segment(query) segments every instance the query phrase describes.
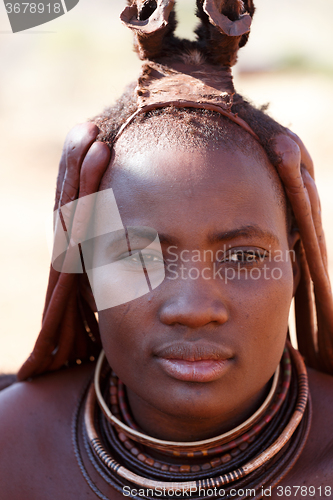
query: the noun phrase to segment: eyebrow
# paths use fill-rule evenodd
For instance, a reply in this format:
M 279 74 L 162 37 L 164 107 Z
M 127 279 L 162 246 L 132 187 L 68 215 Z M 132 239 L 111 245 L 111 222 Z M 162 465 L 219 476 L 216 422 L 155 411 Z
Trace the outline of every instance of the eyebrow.
M 168 235 L 169 234 L 158 233 L 159 239 L 161 244 L 166 244 L 170 245 L 179 246 L 180 244 L 180 240 L 175 237 Z
M 269 231 L 261 229 L 258 225 L 255 224 L 251 225 L 247 225 L 233 230 L 220 232 L 211 233 L 208 237 L 209 244 L 214 244 L 227 241 L 230 241 L 239 237 L 250 239 L 254 237 L 265 240 L 273 244 L 279 244 L 279 240 L 277 236 L 273 233 Z M 167 234 L 158 233 L 161 244 L 167 244 L 172 245 L 179 246 L 180 241 L 176 238 Z
M 279 244 L 279 240 L 277 236 L 273 233 L 269 231 L 261 229 L 260 227 L 254 224 L 255 225 L 247 225 L 233 230 L 222 232 L 213 233 L 209 236 L 209 240 L 211 244 L 218 243 L 224 241 L 229 241 L 241 237 L 247 239 L 251 239 L 254 237 L 264 239 L 269 242 L 274 244 Z
M 106 237 L 107 239 L 112 234 L 112 239 L 111 244 L 122 242 L 127 240 L 131 242 L 133 238 L 140 238 L 145 239 L 151 242 L 155 240 L 157 232 L 153 228 L 143 227 L 130 226 L 128 227 L 124 226 L 124 228 L 111 232 L 106 233 L 94 239 Z

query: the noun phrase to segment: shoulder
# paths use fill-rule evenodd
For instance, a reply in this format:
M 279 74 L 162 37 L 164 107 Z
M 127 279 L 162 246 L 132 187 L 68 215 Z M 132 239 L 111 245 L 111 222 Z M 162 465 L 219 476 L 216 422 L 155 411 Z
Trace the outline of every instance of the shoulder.
M 280 488 L 303 486 L 313 491 L 316 487 L 318 495 L 321 487 L 324 496 L 325 487 L 329 488 L 333 497 L 333 377 L 310 369 L 308 371 L 310 392 L 312 404 L 312 422 L 309 437 L 302 453 L 297 462 L 290 472 L 282 482 Z
M 312 430 L 310 437 L 317 445 L 318 451 L 330 449 L 333 454 L 333 376 L 327 375 L 311 369 L 308 370 L 309 378 L 309 387 L 313 410 L 312 423 Z
M 76 473 L 75 462 L 71 442 L 71 422 L 79 397 L 92 375 L 93 365 L 88 365 L 41 376 L 31 381 L 16 383 L 0 392 L 0 483 L 7 498 L 14 500 L 21 498 L 24 490 L 26 500 L 43 498 L 39 493 L 44 492 L 43 500 L 55 498 L 56 484 L 62 484 L 63 491 L 68 490 L 68 496 L 63 494 L 62 498 L 75 498 L 70 481 L 65 479 L 69 477 L 67 472 L 72 468 L 74 477 Z
M 65 418 L 77 400 L 81 389 L 83 390 L 84 383 L 91 377 L 93 369 L 93 365 L 85 365 L 85 366 L 58 371 L 53 373 L 49 373 L 29 381 L 12 383 L 6 388 L 0 392 L 0 429 L 7 425 L 13 427 L 18 426 L 17 430 L 22 429 L 22 422 L 28 423 L 44 421 L 48 415 L 53 415 L 53 419 L 57 415 Z
M 317 460 L 323 467 L 328 470 L 331 478 L 333 488 L 333 377 L 313 370 L 309 370 L 309 385 L 313 411 L 312 414 L 312 422 L 308 445 L 308 449 L 311 450 L 312 460 Z M 327 469 L 326 465 L 330 466 Z

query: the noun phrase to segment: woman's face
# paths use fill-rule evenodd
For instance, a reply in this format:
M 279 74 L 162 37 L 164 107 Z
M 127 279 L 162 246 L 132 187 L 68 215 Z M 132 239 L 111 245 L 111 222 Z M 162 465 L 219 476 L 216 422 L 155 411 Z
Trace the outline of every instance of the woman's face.
M 129 303 L 99 312 L 101 338 L 109 363 L 126 386 L 133 413 L 141 427 L 160 437 L 183 440 L 208 437 L 239 423 L 254 411 L 265 395 L 266 387 L 280 360 L 286 339 L 289 309 L 294 290 L 293 259 L 288 252 L 293 243 L 287 233 L 286 216 L 277 174 L 266 158 L 212 145 L 187 148 L 169 142 L 166 136 L 158 145 L 150 146 L 149 137 L 136 153 L 122 142 L 117 142 L 111 165 L 111 184 L 103 183 L 102 188 L 112 186 L 124 226 L 147 226 L 155 229 L 159 235 L 163 251 L 166 273 L 163 283 L 150 293 Z

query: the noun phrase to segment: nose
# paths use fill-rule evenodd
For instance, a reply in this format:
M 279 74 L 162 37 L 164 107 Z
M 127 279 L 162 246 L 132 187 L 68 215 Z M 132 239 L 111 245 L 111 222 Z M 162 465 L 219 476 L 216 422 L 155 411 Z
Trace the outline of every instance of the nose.
M 221 325 L 228 321 L 228 311 L 222 293 L 221 288 L 207 282 L 201 284 L 198 280 L 194 281 L 183 282 L 177 291 L 173 290 L 173 294 L 171 298 L 166 300 L 159 312 L 161 322 L 167 325 L 173 325 L 177 324 L 189 327 L 194 329 L 203 327 L 210 324 Z

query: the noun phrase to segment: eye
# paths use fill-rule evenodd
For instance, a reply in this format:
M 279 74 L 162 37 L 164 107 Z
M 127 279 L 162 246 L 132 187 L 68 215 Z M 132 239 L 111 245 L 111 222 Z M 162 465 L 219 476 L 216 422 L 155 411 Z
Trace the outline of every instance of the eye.
M 219 262 L 223 263 L 227 262 L 237 264 L 241 263 L 242 264 L 254 264 L 263 262 L 267 258 L 269 254 L 266 250 L 260 249 L 232 249 L 227 252 L 224 258 Z
M 162 257 L 160 256 L 162 255 L 150 254 L 143 253 L 144 262 L 147 264 L 150 263 L 162 263 L 164 262 Z
M 136 254 L 129 256 L 130 255 L 125 256 L 118 260 L 122 260 L 122 261 L 126 259 L 126 262 L 131 264 L 138 265 L 142 265 L 142 264 L 139 253 L 136 253 Z
M 141 270 L 144 263 L 145 267 L 150 269 L 159 266 L 164 265 L 162 254 L 157 252 L 147 252 L 143 251 L 133 250 L 131 256 L 128 252 L 124 253 L 118 257 L 117 261 L 125 266 L 133 268 L 131 269 L 137 268 Z

